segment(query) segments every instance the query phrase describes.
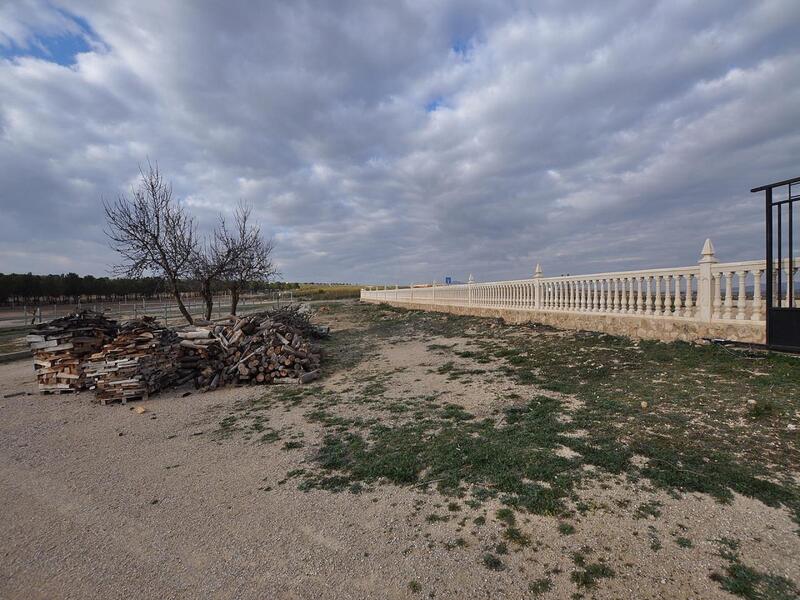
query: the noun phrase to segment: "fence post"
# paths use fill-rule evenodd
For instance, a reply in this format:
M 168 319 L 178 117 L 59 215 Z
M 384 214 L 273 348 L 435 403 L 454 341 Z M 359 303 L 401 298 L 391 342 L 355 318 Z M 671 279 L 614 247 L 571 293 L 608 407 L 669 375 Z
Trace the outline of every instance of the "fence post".
M 697 298 L 697 312 L 699 320 L 708 322 L 712 320 L 713 308 L 713 297 L 712 290 L 713 282 L 711 270 L 713 264 L 718 262 L 714 254 L 714 248 L 710 239 L 707 238 L 701 251 L 701 258 L 699 262 L 699 266 Z
M 542 278 L 543 274 L 542 269 L 539 263 L 536 263 L 535 270 L 533 275 L 534 283 L 534 305 L 536 309 L 540 309 L 542 302 L 542 295 L 540 290 L 541 284 L 538 280 Z
M 436 304 L 436 282 L 435 279 L 432 283 L 432 304 Z
M 472 274 L 470 272 L 468 279 L 468 305 L 472 307 L 473 301 L 473 292 L 474 278 Z

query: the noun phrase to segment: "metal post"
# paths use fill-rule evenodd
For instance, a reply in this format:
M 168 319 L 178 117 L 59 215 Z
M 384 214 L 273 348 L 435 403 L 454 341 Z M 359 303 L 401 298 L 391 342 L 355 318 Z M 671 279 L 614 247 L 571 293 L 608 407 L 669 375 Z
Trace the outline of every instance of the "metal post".
M 769 345 L 770 341 L 770 311 L 772 307 L 773 281 L 773 261 L 772 224 L 772 188 L 765 189 L 766 229 L 766 322 L 766 344 Z
M 791 200 L 791 184 L 789 184 L 789 196 L 790 200 L 787 207 L 788 211 L 788 274 L 787 278 L 788 306 L 790 308 L 794 307 L 794 287 L 793 258 L 793 213 L 792 209 L 793 203 Z

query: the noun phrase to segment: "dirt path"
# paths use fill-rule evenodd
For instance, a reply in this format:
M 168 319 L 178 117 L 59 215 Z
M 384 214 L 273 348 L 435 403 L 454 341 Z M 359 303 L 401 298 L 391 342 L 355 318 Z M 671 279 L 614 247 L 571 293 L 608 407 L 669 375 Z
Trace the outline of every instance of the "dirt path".
M 518 512 L 516 524 L 529 543 L 508 543 L 508 525 L 494 515 L 504 506 L 497 497 L 478 504 L 419 486 L 366 485 L 361 493 L 302 490 L 292 471 L 316 469 L 314 455 L 333 426 L 309 416 L 323 395 L 345 399 L 325 406 L 333 415 L 366 418 L 374 406 L 350 400 L 368 389 L 388 408 L 430 392 L 440 394 L 442 403 L 455 403 L 483 418 L 497 413 L 504 397 L 518 397 L 526 392 L 480 365 L 438 349 L 463 347 L 465 338 L 428 335 L 420 339 L 394 338 L 378 341 L 368 360 L 337 366 L 312 395 L 294 399 L 278 389 L 235 388 L 181 397 L 182 390 L 166 393 L 143 404 L 149 411 L 137 415 L 130 406 L 93 405 L 89 392 L 74 396 L 25 395 L 0 400 L 0 538 L 3 542 L 0 576 L 1 598 L 499 598 L 543 597 L 652 598 L 732 598 L 709 575 L 722 572 L 730 562 L 720 555 L 720 539 L 737 540 L 736 553 L 746 565 L 799 581 L 800 537 L 788 511 L 736 494 L 730 504 L 721 504 L 705 494 L 671 494 L 619 475 L 577 486 L 570 532 L 562 518 Z M 0 365 L 0 394 L 34 390 L 34 376 L 27 361 Z M 263 427 L 225 431 L 225 417 L 258 414 L 281 436 L 278 442 L 259 443 Z M 357 338 L 359 324 L 351 313 L 331 316 L 340 329 Z M 241 412 L 266 396 L 272 400 L 259 412 Z M 502 561 L 501 571 L 490 568 L 487 553 Z

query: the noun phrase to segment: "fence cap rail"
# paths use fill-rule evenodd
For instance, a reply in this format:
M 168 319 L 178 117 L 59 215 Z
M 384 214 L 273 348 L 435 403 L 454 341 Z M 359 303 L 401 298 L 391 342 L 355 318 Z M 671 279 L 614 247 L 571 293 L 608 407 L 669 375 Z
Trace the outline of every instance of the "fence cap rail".
M 753 193 L 763 191 L 774 188 L 795 183 L 800 181 L 800 177 L 796 177 L 794 178 L 785 180 L 757 187 L 750 190 L 752 194 Z

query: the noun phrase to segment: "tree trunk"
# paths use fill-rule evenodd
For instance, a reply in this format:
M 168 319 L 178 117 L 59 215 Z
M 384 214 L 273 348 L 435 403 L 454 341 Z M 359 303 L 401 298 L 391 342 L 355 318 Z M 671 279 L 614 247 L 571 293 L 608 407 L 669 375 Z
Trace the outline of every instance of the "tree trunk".
M 211 280 L 207 280 L 202 282 L 201 287 L 201 295 L 203 298 L 205 305 L 205 313 L 204 318 L 207 320 L 211 320 L 212 313 L 213 309 L 213 293 L 211 289 Z
M 177 285 L 177 282 L 172 282 L 172 287 L 173 295 L 180 311 L 189 324 L 193 324 L 193 319 L 191 315 L 186 308 L 183 302 L 182 297 Z
M 230 314 L 235 315 L 237 314 L 237 310 L 239 299 L 239 290 L 238 286 L 230 286 L 231 298 L 231 305 Z

